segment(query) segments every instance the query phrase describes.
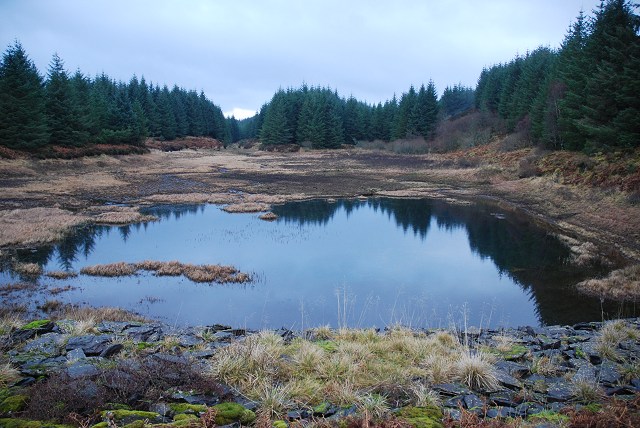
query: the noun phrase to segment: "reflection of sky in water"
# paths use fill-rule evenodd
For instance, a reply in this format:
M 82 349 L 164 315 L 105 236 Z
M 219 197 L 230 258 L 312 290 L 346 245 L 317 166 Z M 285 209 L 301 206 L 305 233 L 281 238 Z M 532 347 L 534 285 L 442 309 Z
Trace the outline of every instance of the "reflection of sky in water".
M 528 233 L 515 237 L 505 220 L 496 219 L 487 212 L 468 212 L 473 208 L 465 207 L 447 215 L 485 220 L 474 229 L 458 220 L 446 220 L 442 213 L 430 217 L 429 210 L 399 214 L 373 208 L 365 203 L 349 208 L 336 205 L 320 220 L 306 220 L 288 206 L 275 208 L 282 216 L 280 221 L 266 222 L 258 219 L 256 214 L 228 214 L 213 206 L 206 206 L 176 215 L 165 215 L 162 221 L 128 228 L 128 234 L 117 228 L 105 228 L 95 240 L 93 250 L 86 255 L 79 251 L 73 264 L 75 271 L 86 265 L 124 261 L 161 260 L 199 264 L 214 263 L 234 265 L 243 271 L 255 273 L 259 281 L 250 285 L 196 284 L 182 277 L 156 277 L 147 273 L 125 278 L 96 278 L 85 276 L 63 281 L 41 280 L 56 285 L 73 284 L 81 288 L 55 297 L 61 300 L 122 307 L 178 324 L 203 324 L 222 323 L 253 328 L 281 327 L 297 328 L 328 324 L 335 326 L 346 321 L 351 326 L 383 326 L 397 322 L 418 326 L 446 326 L 452 319 L 460 326 L 464 313 L 471 325 L 520 325 L 540 323 L 540 307 L 532 293 L 532 286 L 519 284 L 517 276 L 505 273 L 513 266 L 496 266 L 495 260 L 511 260 L 514 254 L 485 254 L 493 244 L 475 235 L 487 233 L 490 238 L 506 241 L 530 239 Z M 398 218 L 403 215 L 405 219 L 418 216 L 419 231 L 400 228 Z M 47 265 L 46 270 L 60 269 L 63 265 L 55 251 Z M 515 246 L 504 251 L 517 253 L 522 249 Z

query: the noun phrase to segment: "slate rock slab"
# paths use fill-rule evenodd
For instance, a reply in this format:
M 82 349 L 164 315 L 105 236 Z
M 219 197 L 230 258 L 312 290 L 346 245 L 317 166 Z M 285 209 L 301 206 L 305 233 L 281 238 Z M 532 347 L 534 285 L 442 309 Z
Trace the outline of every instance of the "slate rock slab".
M 94 355 L 95 356 L 100 355 L 103 351 L 111 346 L 114 336 L 110 335 L 84 335 L 82 336 L 72 337 L 67 341 L 66 350 L 69 351 L 79 348 L 88 356 Z

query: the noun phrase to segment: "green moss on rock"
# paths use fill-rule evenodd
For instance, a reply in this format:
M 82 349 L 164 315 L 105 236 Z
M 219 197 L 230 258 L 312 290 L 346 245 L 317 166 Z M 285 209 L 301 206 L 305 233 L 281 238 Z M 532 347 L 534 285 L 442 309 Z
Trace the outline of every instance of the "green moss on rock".
M 324 350 L 328 352 L 334 352 L 337 350 L 338 346 L 336 342 L 329 340 L 320 340 L 322 341 L 317 341 L 316 344 Z
M 562 414 L 549 410 L 545 410 L 533 415 L 530 415 L 527 419 L 528 421 L 537 423 L 542 422 L 547 422 L 557 424 L 562 424 L 566 422 L 570 419 L 567 415 Z
M 216 425 L 227 425 L 235 422 L 239 422 L 243 425 L 248 425 L 255 421 L 256 417 L 255 413 L 252 411 L 247 409 L 241 405 L 236 403 L 222 403 L 216 405 L 213 407 L 216 411 L 215 421 Z
M 92 426 L 91 428 L 108 428 L 108 422 L 103 422 L 105 421 L 98 423 Z
M 192 414 L 180 413 L 181 414 L 176 414 L 173 418 L 174 421 L 192 420 L 196 420 L 200 419 L 196 416 Z
M 25 409 L 28 399 L 28 397 L 24 395 L 14 395 L 6 398 L 0 403 L 0 415 L 4 415 L 21 411 Z
M 170 403 L 169 406 L 171 410 L 175 413 L 191 413 L 195 414 L 204 412 L 208 409 L 206 405 L 197 405 L 185 403 Z
M 288 427 L 287 423 L 283 420 L 275 420 L 273 423 L 273 428 L 286 428 Z
M 47 422 L 30 420 L 9 418 L 5 419 L 0 418 L 0 427 L 7 428 L 73 428 L 72 426 L 61 424 L 55 424 Z
M 51 321 L 47 319 L 43 319 L 41 320 L 36 320 L 29 323 L 20 328 L 23 330 L 26 330 L 39 329 L 43 328 L 48 325 Z
M 417 407 L 409 406 L 403 408 L 398 411 L 397 416 L 401 419 L 407 421 L 413 428 L 443 428 L 442 421 L 443 415 L 441 409 L 435 406 Z

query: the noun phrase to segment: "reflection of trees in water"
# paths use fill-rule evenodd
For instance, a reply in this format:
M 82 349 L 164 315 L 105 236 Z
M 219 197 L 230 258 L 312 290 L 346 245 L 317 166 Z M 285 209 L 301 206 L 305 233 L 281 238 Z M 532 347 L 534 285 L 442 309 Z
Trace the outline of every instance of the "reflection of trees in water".
M 636 311 L 632 306 L 611 302 L 605 302 L 579 294 L 572 286 L 594 272 L 570 264 L 570 250 L 548 231 L 538 226 L 528 217 L 514 213 L 494 215 L 492 206 L 481 204 L 471 206 L 452 204 L 443 201 L 424 199 L 402 199 L 380 198 L 366 201 L 350 200 L 329 203 L 319 200 L 283 204 L 272 209 L 284 222 L 296 222 L 300 224 L 326 224 L 341 207 L 348 213 L 365 205 L 387 214 L 405 232 L 411 230 L 416 237 L 426 240 L 432 221 L 443 230 L 465 229 L 471 250 L 481 258 L 492 260 L 500 273 L 508 276 L 526 292 L 535 305 L 539 319 L 545 324 L 565 324 L 583 320 L 600 319 L 603 313 L 611 317 L 623 315 L 628 316 L 635 315 Z

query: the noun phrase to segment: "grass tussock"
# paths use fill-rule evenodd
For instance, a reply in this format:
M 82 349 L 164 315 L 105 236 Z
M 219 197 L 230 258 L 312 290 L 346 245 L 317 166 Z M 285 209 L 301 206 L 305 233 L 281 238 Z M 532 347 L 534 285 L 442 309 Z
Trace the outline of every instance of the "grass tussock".
M 60 239 L 74 227 L 86 222 L 88 218 L 80 215 L 76 215 L 68 211 L 57 208 L 42 208 L 21 209 L 6 211 L 0 211 L 0 246 L 16 244 L 41 244 L 56 241 Z
M 86 330 L 90 330 L 95 324 L 105 321 L 115 321 L 148 322 L 149 320 L 139 315 L 121 308 L 111 307 L 94 307 L 70 305 L 64 305 L 52 314 L 51 319 L 63 319 L 72 320 L 78 323 L 82 323 L 92 327 L 87 327 Z
M 136 211 L 112 211 L 110 212 L 105 212 L 97 215 L 94 219 L 97 224 L 114 225 L 123 225 L 156 221 L 159 219 L 155 216 L 151 215 L 144 215 Z
M 0 366 L 0 389 L 6 388 L 14 383 L 20 379 L 20 372 L 9 363 L 2 363 Z
M 75 272 L 71 271 L 62 271 L 59 270 L 55 271 L 50 271 L 45 273 L 45 277 L 46 276 L 50 278 L 61 280 L 77 277 L 79 275 Z
M 640 337 L 637 330 L 631 327 L 623 320 L 613 320 L 605 323 L 600 330 L 596 339 L 596 348 L 603 357 L 613 361 L 618 360 L 618 354 L 617 350 L 620 344 L 627 340 L 638 340 Z
M 616 300 L 629 301 L 636 301 L 640 300 L 640 263 L 634 265 L 612 271 L 607 277 L 599 279 L 590 279 L 577 284 L 578 289 L 586 293 L 600 297 Z
M 275 213 L 271 212 L 267 212 L 259 216 L 259 219 L 267 221 L 274 221 L 278 219 L 278 217 Z
M 241 202 L 239 203 L 235 203 L 228 205 L 223 208 L 224 211 L 230 213 L 252 213 L 268 211 L 270 208 L 269 204 L 258 202 Z
M 93 276 L 113 277 L 124 276 L 129 276 L 135 274 L 137 271 L 136 267 L 132 264 L 127 263 L 123 262 L 116 262 L 118 263 L 104 264 L 100 264 L 83 267 L 80 271 L 81 274 Z
M 42 267 L 35 263 L 16 263 L 13 267 L 13 271 L 21 275 L 33 277 L 37 277 L 42 275 L 43 271 Z
M 313 339 L 298 338 L 288 343 L 270 331 L 249 336 L 222 349 L 213 357 L 212 374 L 218 379 L 232 386 L 251 399 L 259 402 L 268 409 L 271 416 L 277 416 L 287 406 L 314 406 L 326 401 L 339 405 L 355 405 L 367 414 L 378 417 L 388 414 L 388 409 L 399 400 L 417 405 L 437 402 L 438 398 L 424 384 L 416 383 L 414 379 L 423 379 L 429 382 L 451 381 L 462 379 L 468 371 L 459 368 L 468 366 L 468 352 L 454 337 L 444 332 L 429 335 L 397 327 L 381 334 L 373 330 L 341 329 L 330 333 L 325 327 L 309 334 Z M 478 357 L 482 365 L 464 379 L 470 379 L 470 386 L 493 385 L 495 380 L 483 357 Z

